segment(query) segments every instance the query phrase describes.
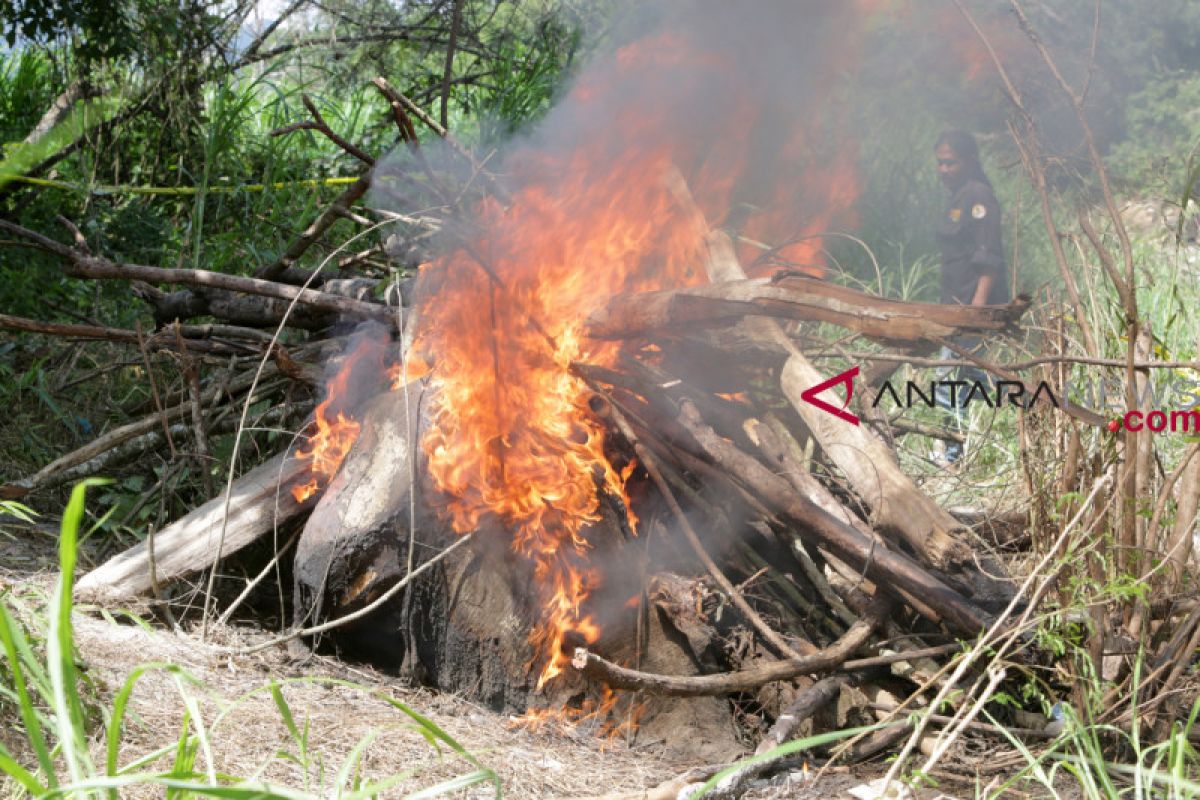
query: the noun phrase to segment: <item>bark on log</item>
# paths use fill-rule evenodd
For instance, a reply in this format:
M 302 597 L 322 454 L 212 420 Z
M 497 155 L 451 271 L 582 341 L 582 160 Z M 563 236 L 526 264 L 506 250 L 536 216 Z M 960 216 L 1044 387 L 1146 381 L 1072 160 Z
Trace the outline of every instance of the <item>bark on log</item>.
M 1011 328 L 1030 304 L 1024 297 L 1004 306 L 970 307 L 891 300 L 809 278 L 730 280 L 686 289 L 619 295 L 587 318 L 587 335 L 602 339 L 640 338 L 661 330 L 674 333 L 696 327 L 710 327 L 728 324 L 746 316 L 829 322 L 892 346 L 949 337 L 964 332 L 993 333 Z
M 759 743 L 755 750 L 756 754 L 760 755 L 788 741 L 803 722 L 809 719 L 836 698 L 843 684 L 848 680 L 846 676 L 835 675 L 826 677 L 800 693 L 776 720 L 767 734 Z
M 283 320 L 290 301 L 274 298 L 245 295 L 218 289 L 200 291 L 188 289 L 168 293 L 142 282 L 134 282 L 134 293 L 150 304 L 156 325 L 165 326 L 176 320 L 182 321 L 201 316 L 212 316 L 233 324 L 261 328 L 274 328 Z M 328 327 L 337 320 L 337 314 L 328 311 L 297 305 L 287 319 L 287 327 L 305 330 L 318 330 Z
M 798 351 L 788 359 L 781 376 L 781 388 L 828 456 L 844 474 L 855 491 L 872 510 L 872 522 L 887 535 L 897 537 L 906 542 L 924 563 L 945 572 L 961 572 L 971 566 L 971 551 L 961 539 L 963 527 L 920 490 L 900 468 L 891 449 L 877 436 L 864 427 L 850 424 L 811 404 L 802 396 L 804 392 L 826 380 Z
M 798 535 L 862 571 L 879 587 L 891 592 L 902 590 L 939 612 L 946 622 L 961 632 L 974 636 L 987 626 L 987 617 L 983 612 L 906 556 L 878 544 L 831 515 L 807 498 L 794 491 L 787 481 L 716 434 L 704 424 L 690 403 L 685 402 L 680 420 L 717 466 L 760 497 L 780 517 L 796 526 Z
M 530 561 L 511 551 L 511 536 L 497 521 L 485 519 L 470 546 L 453 554 L 369 616 L 326 634 L 339 650 L 397 670 L 406 677 L 444 691 L 460 693 L 503 713 L 522 713 L 532 706 L 560 708 L 596 691 L 571 670 L 536 690 L 537 678 L 549 654 L 534 652 L 529 634 L 542 615 L 542 597 Z M 417 564 L 456 536 L 436 511 L 445 498 L 430 485 L 420 450 L 410 460 L 411 446 L 425 418 L 418 412 L 413 430 L 406 430 L 401 392 L 389 392 L 374 399 L 359 419 L 363 430 L 307 523 L 295 556 L 296 612 L 307 624 L 357 611 L 407 573 L 410 484 L 415 488 Z M 624 606 L 639 578 L 635 571 L 618 571 L 593 593 L 588 611 L 603 623 L 597 647 L 614 657 L 654 668 L 695 675 L 700 659 L 662 613 L 653 612 L 638 639 L 635 613 Z M 640 713 L 638 742 L 662 742 L 676 750 L 703 758 L 731 756 L 737 747 L 728 704 L 709 698 L 651 705 Z M 624 541 L 619 520 L 609 504 L 601 503 L 603 518 L 582 533 L 594 546 L 591 556 L 615 564 Z
M 299 628 L 342 616 L 366 605 L 408 572 L 408 536 L 416 533 L 409 530 L 408 503 L 417 501 L 412 494 L 414 447 L 421 391 L 419 384 L 409 384 L 407 409 L 405 391 L 389 391 L 378 395 L 368 403 L 360 417 L 361 432 L 306 523 L 294 556 L 294 613 Z M 339 645 L 385 664 L 397 664 L 404 653 L 401 636 L 377 636 L 380 625 L 398 626 L 399 597 L 378 612 L 338 630 L 334 637 Z
M 309 473 L 308 462 L 281 453 L 242 476 L 233 483 L 227 523 L 220 557 L 228 556 L 308 510 L 316 502 L 297 503 L 289 488 L 305 483 Z M 217 549 L 227 504 L 223 493 L 154 535 L 154 577 L 160 583 L 210 566 L 218 560 Z M 77 598 L 90 602 L 123 600 L 146 592 L 152 588 L 148 542 L 143 542 L 116 556 L 81 578 L 76 587 Z
M 535 658 L 528 641 L 528 626 L 536 617 L 527 593 L 534 582 L 530 566 L 510 552 L 502 529 L 481 529 L 470 546 L 455 553 L 372 614 L 326 634 L 337 650 L 445 691 L 462 693 L 500 712 L 517 713 L 525 711 L 537 677 L 530 668 Z M 407 415 L 403 391 L 384 392 L 369 402 L 360 417 L 361 433 L 308 521 L 295 551 L 295 621 L 306 626 L 358 611 L 408 573 L 409 534 L 414 536 L 414 568 L 455 538 L 449 524 L 437 515 L 436 506 L 444 500 L 426 478 L 423 454 L 414 445 L 424 422 L 420 384 L 412 383 Z

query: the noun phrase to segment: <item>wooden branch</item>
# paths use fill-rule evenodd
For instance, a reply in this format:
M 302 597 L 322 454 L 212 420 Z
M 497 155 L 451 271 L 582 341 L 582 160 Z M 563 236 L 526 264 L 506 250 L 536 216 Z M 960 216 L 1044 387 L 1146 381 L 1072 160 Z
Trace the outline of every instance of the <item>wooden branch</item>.
M 462 14 L 462 0 L 451 0 L 452 4 L 451 17 L 451 24 L 444 62 L 440 91 L 440 109 L 439 113 L 440 123 L 443 129 L 448 128 L 448 113 L 450 92 L 453 75 L 453 64 L 457 46 Z
M 756 754 L 762 754 L 786 742 L 791 738 L 797 727 L 830 703 L 840 694 L 841 688 L 848 680 L 844 675 L 826 677 L 800 693 L 776 720 L 766 736 L 761 740 L 755 750 Z
M 271 131 L 269 135 L 273 137 L 282 136 L 300 129 L 315 130 L 319 132 L 347 153 L 363 162 L 369 167 L 374 166 L 376 160 L 367 153 L 339 135 L 329 126 L 320 113 L 311 99 L 307 94 L 302 94 L 301 99 L 303 104 L 312 116 L 313 120 L 296 123 Z
M 773 512 L 796 527 L 796 534 L 860 570 L 878 586 L 886 591 L 897 593 L 902 590 L 936 610 L 948 624 L 962 632 L 975 635 L 988 626 L 986 616 L 955 591 L 907 557 L 873 541 L 793 490 L 786 480 L 705 426 L 689 401 L 685 401 L 679 419 L 719 468 L 760 497 Z
M 850 424 L 810 404 L 803 396 L 808 389 L 821 383 L 825 378 L 798 351 L 785 364 L 780 381 L 783 392 L 820 444 L 822 449 L 845 475 L 853 489 L 872 510 L 872 522 L 888 535 L 897 536 L 910 545 L 923 562 L 939 569 L 958 569 L 970 563 L 972 555 L 966 545 L 957 538 L 956 531 L 962 527 L 918 488 L 900 468 L 893 452 L 884 442 L 864 427 Z
M 476 164 L 473 156 L 453 136 L 448 129 L 440 124 L 417 104 L 405 95 L 392 87 L 381 76 L 373 82 L 391 99 L 397 101 L 411 114 L 422 122 L 439 137 L 446 141 L 450 147 L 473 164 Z
M 201 286 L 287 300 L 349 316 L 376 320 L 389 325 L 394 322 L 394 313 L 384 306 L 329 294 L 309 289 L 302 289 L 257 278 L 249 278 L 196 269 L 169 269 L 131 264 L 118 263 L 102 257 L 90 256 L 23 227 L 0 219 L 0 228 L 33 242 L 68 262 L 64 271 L 70 276 L 97 279 L 137 280 L 153 283 Z
M 336 222 L 341 218 L 341 212 L 346 210 L 365 195 L 371 184 L 371 174 L 369 171 L 348 187 L 328 206 L 321 213 L 287 249 L 277 260 L 260 268 L 255 274 L 256 279 L 273 280 L 299 260 L 310 247 Z
M 787 336 L 777 321 L 758 317 L 742 322 L 750 333 L 775 342 L 790 353 L 781 375 L 781 388 L 830 459 L 846 474 L 856 492 L 873 508 L 877 519 L 886 523 L 891 533 L 899 533 L 924 562 L 938 568 L 965 572 L 973 569 L 971 552 L 954 534 L 959 525 L 926 496 L 900 469 L 891 450 L 879 438 L 860 426 L 848 424 L 809 403 L 803 394 L 826 380 Z M 839 311 L 849 319 L 863 313 L 886 320 L 889 310 L 895 319 L 906 319 L 925 339 L 931 329 L 913 316 L 913 306 L 895 301 L 885 301 L 821 281 L 784 275 L 771 280 L 772 285 L 796 290 L 800 305 L 807 294 L 832 300 L 826 311 Z M 729 246 L 711 247 L 705 268 L 710 280 L 738 284 L 746 276 Z M 942 314 L 970 315 L 981 314 L 981 308 L 923 304 L 923 319 L 946 321 Z M 671 185 L 681 204 L 699 217 L 700 213 L 680 176 Z M 1003 325 L 1005 308 L 1011 316 L 1007 321 L 1015 322 L 1029 302 L 1028 298 L 1006 307 L 991 307 Z M 787 508 L 787 482 L 768 474 L 779 493 L 774 498 L 781 509 Z M 734 448 L 726 457 L 747 461 L 759 472 L 765 472 L 759 462 Z M 848 534 L 861 545 L 861 534 L 838 523 L 842 528 L 825 531 L 836 541 L 839 533 Z M 946 600 L 961 613 L 969 610 L 956 593 L 943 586 L 948 593 Z M 970 612 L 958 621 L 977 631 L 982 618 Z M 727 242 L 721 231 L 710 231 L 709 243 Z M 804 497 L 803 502 L 829 520 L 836 522 Z M 878 563 L 859 552 L 853 557 L 862 562 Z M 912 573 L 908 577 L 933 579 L 930 575 Z M 975 322 L 968 316 L 958 318 L 965 323 Z M 729 442 L 713 442 L 720 450 Z M 834 553 L 844 560 L 850 552 Z M 740 478 L 744 475 L 735 470 L 730 473 Z M 719 292 L 719 286 L 705 287 Z M 920 590 L 913 595 L 925 597 Z
M 161 326 L 201 316 L 211 316 L 236 325 L 274 329 L 283 323 L 289 304 L 286 300 L 249 295 L 217 289 L 189 290 L 166 292 L 142 281 L 134 281 L 131 285 L 134 294 L 150 304 L 156 324 Z M 338 320 L 335 313 L 306 306 L 296 306 L 286 318 L 286 327 L 304 330 L 319 330 L 328 327 Z
M 613 688 L 642 691 L 657 695 L 680 696 L 718 695 L 753 690 L 773 681 L 786 680 L 805 674 L 828 672 L 839 668 L 853 653 L 866 642 L 889 608 L 889 603 L 879 601 L 868 615 L 853 626 L 832 645 L 812 655 L 769 663 L 752 669 L 714 675 L 686 676 L 658 675 L 622 667 L 605 660 L 584 648 L 576 648 L 572 662 L 573 666 L 588 676 L 601 681 Z
M 138 345 L 137 332 L 125 329 L 102 327 L 78 324 L 46 322 L 8 315 L 0 313 L 0 329 L 11 330 L 72 338 L 119 342 L 123 344 Z M 186 345 L 189 349 L 199 352 L 223 354 L 245 353 L 248 349 L 244 346 L 230 346 L 217 342 L 189 339 Z M 156 335 L 147 340 L 147 348 L 177 350 L 179 346 L 177 341 L 173 341 L 165 335 Z
M 640 463 L 648 472 L 671 511 L 693 551 L 709 573 L 755 630 L 777 651 L 793 659 L 802 657 L 780 634 L 773 630 L 747 602 L 742 594 L 729 580 L 708 554 L 688 518 L 679 505 L 661 472 L 656 458 L 640 441 L 622 414 L 610 401 L 611 416 L 621 432 L 633 447 Z
M 401 139 L 413 147 L 417 146 L 418 141 L 415 129 L 405 110 L 405 106 L 400 98 L 400 94 L 380 75 L 374 79 L 373 83 L 388 100 L 393 113 L 393 118 L 398 129 Z
M 847 510 L 831 491 L 813 476 L 796 452 L 800 447 L 779 419 L 772 415 L 767 415 L 765 423 L 754 424 L 753 431 L 758 440 L 757 448 L 768 461 L 768 466 L 774 467 L 798 493 L 832 516 L 859 533 L 865 540 L 883 544 L 883 539 L 856 515 Z M 936 622 L 942 619 L 939 611 L 923 602 L 921 598 L 903 590 L 896 590 L 899 596 L 909 605 L 924 617 Z M 871 583 L 861 587 L 866 593 L 874 593 L 876 589 Z
M 1030 303 L 1026 296 L 1007 305 L 978 307 L 906 302 L 882 298 L 811 278 L 787 277 L 727 281 L 698 287 L 617 296 L 587 319 L 587 334 L 598 339 L 636 338 L 667 330 L 674 334 L 688 329 L 726 325 L 748 315 L 828 322 L 888 344 L 908 344 L 969 332 L 998 332 L 1011 330 Z
M 281 453 L 242 476 L 234 483 L 230 514 L 221 554 L 227 556 L 316 504 L 316 497 L 298 504 L 289 488 L 304 482 L 309 476 L 309 463 Z M 155 579 L 160 582 L 208 567 L 215 559 L 216 543 L 222 527 L 225 499 L 223 495 L 211 500 L 155 534 Z M 143 542 L 111 559 L 83 577 L 76 586 L 76 595 L 81 599 L 110 601 L 132 597 L 151 589 L 148 544 Z
M 43 137 L 60 122 L 65 119 L 72 108 L 79 100 L 94 97 L 99 94 L 96 88 L 89 85 L 85 80 L 77 78 L 69 84 L 65 90 L 59 95 L 55 99 L 30 132 L 23 140 L 22 144 L 33 144 Z
M 48 483 L 53 476 L 95 459 L 111 449 L 125 442 L 152 431 L 164 421 L 174 422 L 190 412 L 190 405 L 185 394 L 181 394 L 179 404 L 164 408 L 161 414 L 157 411 L 143 418 L 107 432 L 81 447 L 56 459 L 33 475 L 0 487 L 0 496 L 11 499 L 22 496 Z M 213 387 L 202 400 L 202 405 L 209 405 L 219 393 L 234 395 L 247 389 L 253 380 L 255 372 L 251 370 L 238 376 L 226 385 Z M 268 364 L 261 375 L 263 380 L 280 374 L 275 364 Z

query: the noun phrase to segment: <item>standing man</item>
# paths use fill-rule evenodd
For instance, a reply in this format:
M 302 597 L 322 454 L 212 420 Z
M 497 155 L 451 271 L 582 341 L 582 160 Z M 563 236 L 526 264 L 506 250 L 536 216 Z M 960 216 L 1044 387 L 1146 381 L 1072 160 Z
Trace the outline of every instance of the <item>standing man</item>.
M 960 130 L 946 130 L 938 137 L 934 149 L 939 177 L 950 195 L 950 199 L 935 229 L 941 256 L 940 302 L 946 304 L 988 305 L 1006 303 L 1010 298 L 1002 241 L 1001 212 L 991 184 L 981 166 L 977 144 L 973 134 Z M 964 386 L 952 400 L 949 390 L 939 387 L 938 404 L 954 413 L 960 430 L 964 427 L 967 415 Z M 991 386 L 987 374 L 973 367 L 961 367 L 955 380 Z M 970 351 L 980 349 L 981 341 L 978 336 L 959 336 L 954 343 Z M 962 456 L 963 448 L 957 441 L 946 445 L 945 461 L 952 464 Z M 943 349 L 943 358 L 957 357 L 947 349 Z

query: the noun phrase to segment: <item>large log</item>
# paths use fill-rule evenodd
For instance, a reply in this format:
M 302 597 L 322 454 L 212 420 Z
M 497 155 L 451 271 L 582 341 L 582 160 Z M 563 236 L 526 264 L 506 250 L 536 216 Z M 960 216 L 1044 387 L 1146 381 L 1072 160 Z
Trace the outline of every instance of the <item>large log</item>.
M 300 627 L 346 615 L 366 605 L 408 571 L 409 504 L 418 500 L 412 495 L 415 451 L 412 445 L 419 415 L 420 385 L 411 383 L 407 391 L 386 391 L 369 400 L 360 417 L 360 433 L 310 516 L 297 545 L 294 561 L 294 617 Z M 402 637 L 374 637 L 371 630 L 382 624 L 398 624 L 399 598 L 369 617 L 337 630 L 334 639 L 341 646 L 383 663 L 396 662 L 403 656 Z
M 468 547 L 458 550 L 370 614 L 325 634 L 337 649 L 443 691 L 462 694 L 503 713 L 521 714 L 530 708 L 558 709 L 578 704 L 585 697 L 595 704 L 598 688 L 570 669 L 538 689 L 537 679 L 550 654 L 534 651 L 530 633 L 543 617 L 544 594 L 529 560 L 511 549 L 512 534 L 495 518 L 485 518 Z M 361 433 L 307 523 L 295 554 L 295 621 L 306 626 L 359 611 L 407 574 L 409 531 L 415 531 L 414 567 L 457 538 L 438 511 L 447 500 L 430 482 L 422 450 L 413 446 L 426 420 L 412 391 L 407 425 L 402 392 L 389 392 L 372 399 L 361 416 Z M 642 588 L 637 570 L 607 570 L 586 609 L 602 626 L 595 648 L 612 658 L 669 673 L 693 675 L 700 671 L 701 657 L 663 613 L 653 610 L 638 628 L 637 613 L 625 603 Z M 729 757 L 738 748 L 728 704 L 711 698 L 696 698 L 683 702 L 654 702 L 640 710 L 638 742 L 658 742 L 698 758 Z M 615 564 L 629 561 L 617 503 L 600 504 L 601 519 L 580 533 L 591 544 L 588 561 Z
M 587 319 L 587 334 L 598 339 L 640 338 L 656 332 L 668 331 L 675 335 L 689 329 L 727 325 L 747 316 L 832 323 L 889 345 L 901 345 L 950 337 L 962 333 L 995 333 L 1012 328 L 1029 304 L 1025 297 L 1004 306 L 976 307 L 909 302 L 888 299 L 810 278 L 788 277 L 733 280 L 696 287 L 616 296 Z
M 161 583 L 206 568 L 311 509 L 316 500 L 297 502 L 290 489 L 306 482 L 309 476 L 309 463 L 287 454 L 280 454 L 248 472 L 233 483 L 228 505 L 224 492 L 154 535 L 153 579 Z M 152 579 L 149 541 L 144 541 L 111 559 L 81 578 L 76 587 L 76 597 L 88 602 L 124 600 L 152 590 Z M 227 504 L 229 516 L 225 518 Z

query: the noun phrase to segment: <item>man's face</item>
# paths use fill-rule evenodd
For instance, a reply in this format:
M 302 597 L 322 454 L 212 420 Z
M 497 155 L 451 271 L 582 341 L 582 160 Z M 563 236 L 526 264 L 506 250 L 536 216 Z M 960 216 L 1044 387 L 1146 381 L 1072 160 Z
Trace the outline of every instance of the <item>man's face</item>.
M 958 189 L 963 182 L 963 174 L 964 165 L 962 160 L 948 144 L 943 144 L 934 149 L 939 177 L 945 187 L 952 191 Z

